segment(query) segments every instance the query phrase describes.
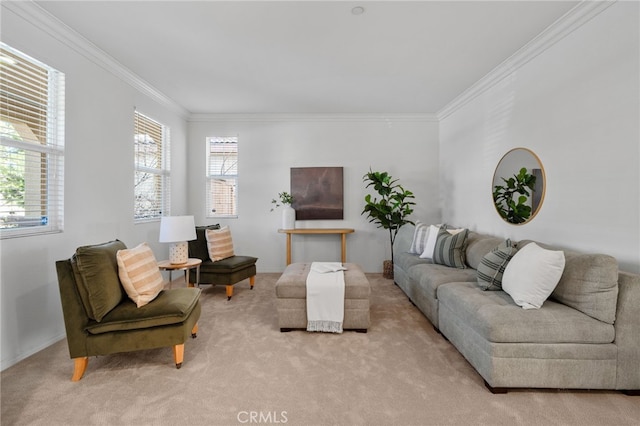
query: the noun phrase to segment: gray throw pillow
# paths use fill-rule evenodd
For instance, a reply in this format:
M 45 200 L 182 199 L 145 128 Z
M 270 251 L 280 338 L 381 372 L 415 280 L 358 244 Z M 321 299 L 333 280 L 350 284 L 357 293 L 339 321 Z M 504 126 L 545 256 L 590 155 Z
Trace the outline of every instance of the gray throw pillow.
M 490 252 L 485 255 L 478 266 L 477 271 L 477 281 L 480 287 L 484 290 L 493 290 L 497 291 L 502 290 L 502 277 L 508 263 L 518 250 L 515 244 L 509 239 L 507 239 Z
M 462 269 L 466 268 L 465 256 L 466 242 L 468 233 L 468 229 L 463 229 L 462 231 L 452 234 L 443 227 L 439 231 L 437 238 L 433 255 L 433 259 L 434 263 Z

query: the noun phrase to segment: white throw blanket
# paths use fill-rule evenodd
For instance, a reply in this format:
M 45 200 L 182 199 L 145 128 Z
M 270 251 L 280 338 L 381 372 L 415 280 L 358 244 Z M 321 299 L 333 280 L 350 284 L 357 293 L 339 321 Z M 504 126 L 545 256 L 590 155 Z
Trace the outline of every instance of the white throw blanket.
M 316 331 L 325 332 L 342 333 L 343 329 L 345 284 L 343 271 L 347 269 L 340 262 L 313 262 L 306 280 L 307 331 Z

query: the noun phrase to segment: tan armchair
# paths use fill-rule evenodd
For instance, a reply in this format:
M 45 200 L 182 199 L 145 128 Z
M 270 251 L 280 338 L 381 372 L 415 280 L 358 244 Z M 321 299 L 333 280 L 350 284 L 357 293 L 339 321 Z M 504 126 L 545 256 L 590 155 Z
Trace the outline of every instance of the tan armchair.
M 57 261 L 56 265 L 62 306 L 70 356 L 75 363 L 72 381 L 81 380 L 88 365 L 88 357 L 93 356 L 172 346 L 175 365 L 180 369 L 184 356 L 184 344 L 189 336 L 195 337 L 198 329 L 197 322 L 201 313 L 200 290 L 196 288 L 180 288 L 161 291 L 155 299 L 139 308 L 127 296 L 118 277 L 117 251 L 127 247 L 118 240 L 102 244 L 78 248 L 75 255 L 70 259 Z

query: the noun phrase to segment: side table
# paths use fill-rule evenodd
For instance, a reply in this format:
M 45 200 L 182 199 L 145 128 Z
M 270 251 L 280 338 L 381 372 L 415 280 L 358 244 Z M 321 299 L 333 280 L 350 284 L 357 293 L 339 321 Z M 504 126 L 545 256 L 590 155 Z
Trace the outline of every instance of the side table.
M 169 272 L 169 283 L 170 289 L 172 284 L 172 271 L 184 271 L 185 279 L 185 283 L 187 287 L 193 287 L 193 284 L 189 283 L 188 276 L 188 271 L 194 268 L 196 269 L 196 279 L 195 286 L 199 286 L 200 274 L 200 266 L 203 260 L 196 258 L 188 258 L 187 262 L 182 264 L 172 264 L 169 260 L 165 260 L 158 262 L 158 266 L 160 270 L 164 270 Z
M 286 246 L 286 265 L 291 265 L 291 234 L 337 234 L 341 236 L 341 262 L 346 263 L 346 234 L 354 233 L 356 230 L 349 228 L 297 228 L 293 229 L 278 229 L 278 233 L 284 233 L 287 235 Z

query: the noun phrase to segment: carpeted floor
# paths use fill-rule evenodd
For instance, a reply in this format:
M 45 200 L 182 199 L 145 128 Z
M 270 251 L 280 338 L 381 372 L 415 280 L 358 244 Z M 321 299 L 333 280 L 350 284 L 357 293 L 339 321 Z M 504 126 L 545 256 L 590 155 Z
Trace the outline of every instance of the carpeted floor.
M 632 425 L 640 423 L 640 397 L 631 397 L 615 392 L 517 390 L 504 395 L 492 395 L 484 386 L 481 377 L 408 300 L 399 288 L 379 274 L 367 274 L 372 286 L 371 328 L 367 334 L 348 332 L 338 335 L 295 331 L 281 334 L 277 326 L 274 285 L 280 274 L 258 274 L 254 291 L 249 290 L 248 281 L 236 285 L 234 298 L 227 302 L 223 287 L 203 287 L 203 310 L 197 338 L 186 343 L 184 364 L 180 370 L 175 369 L 170 348 L 91 358 L 84 378 L 78 383 L 70 382 L 74 363 L 68 357 L 66 341 L 60 341 L 1 373 L 1 425 L 224 425 L 247 424 L 334 425 Z

